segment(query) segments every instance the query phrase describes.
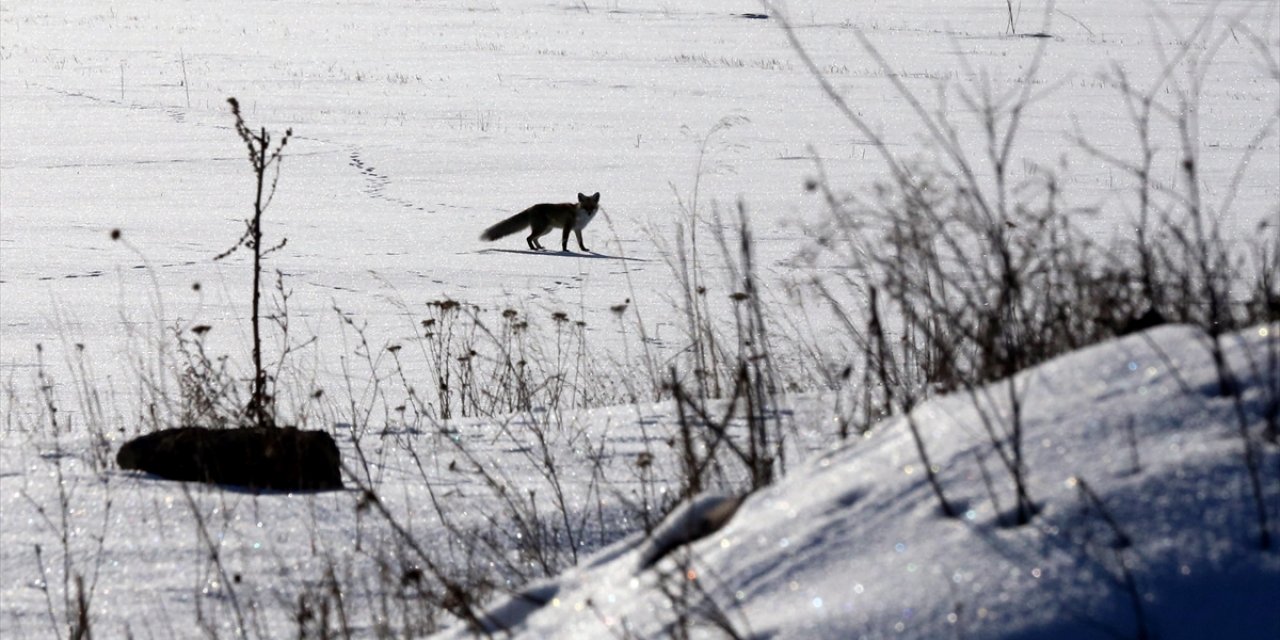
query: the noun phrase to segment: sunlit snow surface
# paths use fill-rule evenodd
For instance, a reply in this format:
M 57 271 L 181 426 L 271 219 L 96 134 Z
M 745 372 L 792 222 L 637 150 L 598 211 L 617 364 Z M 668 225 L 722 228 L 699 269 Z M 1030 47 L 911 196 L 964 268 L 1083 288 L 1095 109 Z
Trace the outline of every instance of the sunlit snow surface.
M 1003 506 L 1013 505 L 1012 493 L 968 397 L 947 397 L 922 406 L 916 412 L 949 499 L 965 513 L 960 519 L 944 519 L 925 481 L 905 422 L 891 419 L 865 437 L 817 456 L 777 485 L 747 499 L 727 527 L 696 544 L 682 563 L 678 553 L 645 572 L 637 569 L 642 548 L 562 577 L 555 601 L 524 621 L 522 637 L 603 637 L 612 633 L 661 638 L 672 621 L 670 601 L 654 587 L 660 575 L 678 583 L 691 567 L 738 632 L 763 637 L 882 638 L 1076 638 L 1135 637 L 1139 626 L 1119 563 L 1124 562 L 1133 576 L 1147 632 L 1161 638 L 1274 638 L 1280 631 L 1280 555 L 1258 551 L 1258 535 L 1232 400 L 1215 396 L 1217 380 L 1201 333 L 1174 326 L 1077 352 L 1018 376 L 1016 383 L 1024 394 L 1029 490 L 1041 513 L 1024 527 L 999 526 L 974 454 L 983 455 Z M 1227 339 L 1236 371 L 1250 371 L 1248 352 L 1260 356 L 1269 337 L 1256 329 Z M 1118 546 L 1116 533 L 1080 494 L 1080 479 L 1092 489 L 1130 543 Z M 1272 514 L 1280 503 L 1280 486 L 1271 479 L 1265 492 Z M 1244 395 L 1246 405 L 1261 401 L 1260 380 L 1245 373 L 1253 389 Z M 1124 424 L 1132 420 L 1139 456 L 1135 470 Z M 1003 384 L 989 388 L 995 410 L 1006 410 Z M 1262 464 L 1271 474 L 1280 460 L 1273 446 Z M 1192 389 L 1186 394 L 1176 376 Z
M 240 619 L 253 637 L 294 636 L 299 591 L 320 591 L 330 566 L 344 584 L 356 634 L 373 637 L 383 582 L 376 566 L 412 556 L 354 492 L 293 496 L 188 488 L 116 471 L 94 472 L 82 388 L 100 392 L 111 448 L 135 428 L 137 387 L 164 327 L 211 324 L 210 349 L 243 363 L 248 350 L 247 252 L 213 263 L 242 233 L 251 202 L 249 170 L 224 101 L 238 96 L 251 126 L 294 130 L 265 232 L 290 242 L 267 263 L 285 274 L 295 335 L 317 336 L 299 398 L 320 386 L 335 403 L 324 418 L 355 466 L 345 385 L 356 342 L 333 308 L 360 319 L 377 348 L 413 337 L 425 302 L 446 298 L 543 317 L 562 310 L 581 320 L 601 362 L 621 359 L 623 348 L 610 307 L 629 299 L 647 315 L 653 348 L 667 357 L 682 347 L 682 318 L 669 307 L 674 229 L 697 184 L 702 219 L 744 203 L 751 215 L 763 296 L 777 303 L 808 272 L 792 260 L 826 207 L 802 189 L 818 158 L 835 185 L 859 190 L 885 174 L 882 163 L 818 90 L 773 20 L 742 19 L 757 3 L 299 1 L 59 3 L 14 0 L 0 7 L 0 366 L 7 390 L 0 398 L 0 637 L 51 637 L 76 586 L 61 581 L 64 565 L 85 577 L 96 636 L 160 638 L 202 635 L 197 620 L 228 638 Z M 1031 493 L 1042 511 L 1028 527 L 1000 528 L 975 455 L 982 455 L 1003 510 L 1013 506 L 1006 478 L 966 397 L 940 399 L 917 410 L 945 487 L 965 517 L 940 519 L 903 424 L 892 421 L 834 450 L 831 397 L 789 397 L 784 415 L 804 458 L 778 486 L 748 498 L 726 528 L 644 572 L 637 569 L 647 547 L 619 502 L 641 491 L 636 456 L 674 431 L 674 407 L 642 405 L 573 412 L 550 440 L 574 510 L 596 512 L 576 570 L 524 586 L 544 607 L 491 602 L 494 624 L 521 619 L 527 637 L 666 636 L 672 618 L 657 577 L 692 570 L 736 631 L 761 637 L 1134 637 L 1136 618 L 1117 563 L 1128 562 L 1150 633 L 1159 637 L 1280 637 L 1278 556 L 1255 551 L 1256 531 L 1232 404 L 1218 397 L 1203 338 L 1184 328 L 1153 332 L 1161 357 L 1142 336 L 1093 348 L 1022 375 Z M 1016 152 L 1023 174 L 1065 161 L 1064 198 L 1102 211 L 1078 221 L 1102 239 L 1133 218 L 1123 175 L 1083 155 L 1068 138 L 1075 124 L 1105 150 L 1135 153 L 1123 102 L 1096 77 L 1113 60 L 1145 84 L 1205 14 L 1207 3 L 1126 3 L 1058 2 L 1041 77 L 1048 91 L 1027 115 Z M 929 98 L 939 80 L 974 82 L 958 55 L 1008 89 L 1043 41 L 1008 36 L 1004 2 L 788 2 L 798 34 L 837 88 L 894 149 L 913 156 L 921 130 L 853 36 L 861 28 L 912 88 Z M 526 415 L 506 421 L 454 421 L 448 434 L 395 430 L 363 440 L 370 466 L 356 469 L 423 546 L 456 551 L 431 505 L 429 480 L 458 524 L 480 527 L 499 507 L 450 439 L 545 501 L 550 491 L 530 459 Z M 1200 122 L 1205 183 L 1223 186 L 1280 100 L 1243 28 L 1224 40 L 1204 84 Z M 575 192 L 602 192 L 603 219 L 587 229 L 585 242 L 602 256 L 526 255 L 520 238 L 489 245 L 476 239 L 482 228 L 534 202 L 571 200 Z M 1274 136 L 1256 144 L 1223 229 L 1233 237 L 1249 235 L 1280 199 Z M 1275 3 L 1222 3 L 1214 26 L 1237 16 L 1277 59 Z M 36 392 L 36 344 L 41 344 L 68 432 L 53 439 Z M 1248 354 L 1275 340 L 1275 329 L 1228 338 L 1235 373 L 1257 383 Z M 1071 477 L 1089 485 L 1133 543 L 1118 549 Z M 1274 446 L 1262 461 L 1269 514 L 1280 521 Z M 719 295 L 735 286 L 715 255 L 705 256 L 705 279 Z M 812 309 L 797 308 L 783 332 L 814 322 L 817 335 L 832 335 Z M 1040 3 L 1022 3 L 1019 31 L 1040 29 Z M 423 380 L 431 363 L 405 351 L 405 376 Z M 704 138 L 725 117 L 734 125 L 710 138 L 698 170 Z M 1131 423 L 1140 447 L 1135 473 L 1126 428 Z M 674 481 L 675 467 L 659 459 L 659 484 Z M 1250 386 L 1244 407 L 1257 412 L 1260 392 Z M 226 574 L 208 560 L 212 542 Z

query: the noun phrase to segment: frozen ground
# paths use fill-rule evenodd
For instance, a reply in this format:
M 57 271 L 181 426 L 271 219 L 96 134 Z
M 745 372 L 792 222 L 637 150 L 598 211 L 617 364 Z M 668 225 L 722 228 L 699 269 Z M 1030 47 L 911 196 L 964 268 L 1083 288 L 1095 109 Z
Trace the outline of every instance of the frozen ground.
M 774 21 L 739 17 L 761 8 L 752 2 L 440 2 L 248 2 L 229 12 L 222 3 L 137 0 L 109 5 L 6 2 L 2 16 L 3 235 L 0 292 L 5 302 L 0 347 L 6 372 L 32 361 L 34 343 L 87 342 L 98 360 L 120 370 L 130 328 L 142 323 L 214 325 L 210 338 L 228 353 L 247 353 L 246 255 L 211 262 L 238 238 L 250 209 L 250 176 L 224 100 L 239 97 L 251 125 L 296 132 L 267 221 L 266 237 L 290 240 L 268 265 L 289 275 L 292 315 L 322 339 L 328 365 L 336 358 L 334 305 L 360 313 L 379 340 L 394 341 L 412 324 L 400 306 L 450 297 L 475 304 L 570 312 L 605 349 L 614 341 L 607 307 L 632 297 L 648 312 L 656 338 L 674 344 L 681 323 L 667 308 L 675 224 L 689 222 L 673 195 L 696 205 L 703 223 L 741 198 L 751 212 L 762 279 L 774 299 L 786 299 L 783 283 L 807 275 L 791 262 L 825 207 L 802 190 L 820 158 L 833 183 L 858 190 L 885 174 L 878 157 L 820 93 Z M 1131 158 L 1136 152 L 1123 102 L 1096 77 L 1114 60 L 1144 85 L 1155 80 L 1162 57 L 1194 30 L 1209 3 L 1127 3 L 1087 0 L 1058 5 L 1042 74 L 1045 94 L 1021 127 L 1015 174 L 1066 160 L 1065 198 L 1076 207 L 1104 204 L 1100 217 L 1080 221 L 1102 238 L 1136 214 L 1122 199 L 1126 177 L 1084 156 L 1068 138 L 1076 123 L 1105 149 Z M 980 71 L 1000 90 L 1021 75 L 1041 39 L 1007 37 L 1003 2 L 957 2 L 940 11 L 931 3 L 902 0 L 866 3 L 796 2 L 786 5 L 802 39 L 834 83 L 894 150 L 913 155 L 921 130 L 853 36 L 863 31 L 926 99 L 939 81 L 973 82 Z M 1223 45 L 1203 88 L 1202 161 L 1213 200 L 1280 97 L 1246 38 Z M 518 237 L 489 245 L 476 239 L 483 227 L 534 202 L 571 200 L 576 192 L 601 192 L 605 216 L 586 233 L 588 246 L 608 258 L 527 256 Z M 1250 234 L 1280 196 L 1274 170 L 1280 159 L 1274 136 L 1255 148 L 1225 230 Z M 1219 26 L 1237 14 L 1274 49 L 1278 16 L 1273 2 L 1227 2 L 1217 8 Z M 1022 33 L 1040 28 L 1040 3 L 1024 3 L 1018 21 Z M 698 153 L 714 124 L 733 116 L 747 119 L 718 134 Z M 729 288 L 708 250 L 706 283 Z M 1173 180 L 1172 158 L 1156 165 L 1159 180 Z M 118 227 L 137 252 L 107 238 Z
M 1008 415 L 1002 384 L 982 394 L 985 417 L 965 395 L 940 398 L 916 409 L 945 490 L 962 517 L 942 518 L 902 418 L 881 423 L 861 439 L 830 446 L 831 402 L 827 396 L 793 397 L 782 413 L 799 449 L 812 456 L 776 485 L 748 497 L 723 529 L 642 569 L 651 547 L 626 504 L 660 498 L 675 470 L 660 462 L 648 482 L 639 456 L 664 450 L 679 431 L 670 403 L 572 413 L 567 426 L 550 431 L 546 448 L 534 443 L 528 421 L 458 421 L 450 434 L 395 432 L 362 439 L 368 465 L 361 467 L 350 439 L 342 439 L 342 454 L 419 544 L 466 567 L 458 534 L 491 536 L 525 573 L 499 588 L 483 618 L 491 631 L 532 638 L 669 637 L 685 627 L 718 638 L 717 621 L 743 638 L 1101 638 L 1124 637 L 1265 639 L 1280 633 L 1280 557 L 1258 549 L 1258 532 L 1233 402 L 1215 394 L 1217 377 L 1200 331 L 1169 326 L 1065 356 L 1020 375 L 1030 493 L 1040 511 L 1029 526 L 1007 527 L 1013 489 L 987 441 L 981 421 Z M 85 576 L 94 631 L 105 636 L 159 637 L 222 636 L 282 637 L 314 626 L 331 577 L 342 586 L 343 628 L 367 638 L 422 598 L 408 576 L 425 572 L 418 555 L 351 491 L 309 495 L 263 495 L 177 485 L 110 469 L 95 470 L 86 437 L 53 440 L 8 433 L 0 458 L 3 486 L 3 630 L 14 637 L 45 637 L 71 586 L 58 582 L 64 571 Z M 542 496 L 541 509 L 554 514 L 543 453 L 555 462 L 578 540 L 566 546 L 561 528 L 553 562 L 578 565 L 553 578 L 538 578 L 542 557 L 516 554 L 522 534 L 473 463 L 504 481 Z M 1275 325 L 1226 337 L 1228 360 L 1241 376 L 1250 429 L 1258 432 L 1269 374 L 1254 366 L 1274 339 Z M 1268 513 L 1280 511 L 1280 487 L 1270 475 L 1264 489 Z M 1261 468 L 1273 474 L 1280 457 L 1273 446 L 1262 448 Z M 681 603 L 692 605 L 683 624 L 675 617 Z M 314 618 L 300 623 L 304 602 Z M 327 624 L 338 626 L 335 603 Z M 459 625 L 449 635 L 471 635 Z
M 210 349 L 240 361 L 248 351 L 247 256 L 211 261 L 238 239 L 250 207 L 250 174 L 224 101 L 238 96 L 251 125 L 295 130 L 267 222 L 267 237 L 290 240 L 268 263 L 286 275 L 293 332 L 318 339 L 303 353 L 301 398 L 320 387 L 335 404 L 316 413 L 324 428 L 351 431 L 350 379 L 354 338 L 333 307 L 358 317 L 375 349 L 414 337 L 427 302 L 447 298 L 545 319 L 556 310 L 582 321 L 598 359 L 621 363 L 625 346 L 609 308 L 628 299 L 646 315 L 652 348 L 669 356 L 683 347 L 683 320 L 671 306 L 675 226 L 690 223 L 695 194 L 700 228 L 741 199 L 750 211 L 764 295 L 824 339 L 823 318 L 787 301 L 789 287 L 809 274 L 794 259 L 826 208 L 802 188 L 819 159 L 834 184 L 860 190 L 884 174 L 877 156 L 822 95 L 774 21 L 743 18 L 761 7 L 753 2 L 341 2 L 133 0 L 110 4 L 11 1 L 0 6 L 0 369 L 7 391 L 0 399 L 0 636 L 51 635 L 50 617 L 76 589 L 57 578 L 72 571 L 92 578 L 95 630 L 106 636 L 166 637 L 198 634 L 194 620 L 227 637 L 241 618 L 252 636 L 291 634 L 300 591 L 321 599 L 326 569 L 351 588 L 350 605 L 373 617 L 390 592 L 409 602 L 400 564 L 414 555 L 352 493 L 296 497 L 179 488 L 97 466 L 83 389 L 99 391 L 110 445 L 137 427 L 139 376 L 150 371 L 166 328 L 208 323 Z M 1140 339 L 1097 348 L 1024 375 L 1036 404 L 1034 491 L 1046 513 L 1033 527 L 998 529 L 972 464 L 972 410 L 953 398 L 922 407 L 954 488 L 974 515 L 961 523 L 936 518 L 898 424 L 811 461 L 776 489 L 751 497 L 725 531 L 694 548 L 694 561 L 737 630 L 793 637 L 910 634 L 927 637 L 1132 635 L 1134 620 L 1115 563 L 1131 561 L 1151 629 L 1161 637 L 1276 637 L 1276 555 L 1253 553 L 1240 456 L 1224 400 L 1207 397 L 1204 353 L 1185 329 L 1156 334 L 1197 394 L 1181 394 Z M 1062 163 L 1068 201 L 1102 210 L 1080 222 L 1103 239 L 1133 219 L 1126 177 L 1081 153 L 1068 137 L 1076 125 L 1104 149 L 1133 157 L 1133 133 L 1122 103 L 1097 75 L 1115 61 L 1145 85 L 1214 6 L 1211 25 L 1225 36 L 1201 90 L 1200 147 L 1209 200 L 1220 202 L 1240 159 L 1251 153 L 1223 227 L 1233 238 L 1249 235 L 1280 201 L 1278 138 L 1251 139 L 1280 106 L 1280 92 L 1247 35 L 1258 34 L 1272 60 L 1280 58 L 1280 17 L 1274 1 L 1140 3 L 1058 2 L 1049 40 L 1009 36 L 1004 2 L 816 1 L 786 4 L 799 36 L 835 85 L 895 151 L 921 154 L 919 128 L 853 34 L 865 32 L 910 86 L 928 98 L 939 81 L 972 82 L 984 72 L 996 88 L 1009 88 L 1044 43 L 1043 93 L 1019 134 L 1018 173 Z M 420 539 L 451 546 L 426 487 L 443 493 L 457 528 L 482 531 L 501 506 L 467 466 L 466 450 L 545 500 L 551 490 L 527 434 L 529 415 L 502 420 L 454 421 L 445 435 L 375 424 L 361 474 Z M 588 538 L 578 543 L 582 557 L 640 527 L 623 504 L 675 477 L 664 467 L 648 485 L 634 461 L 673 430 L 672 407 L 643 405 L 572 412 L 548 442 Z M 663 603 L 650 588 L 658 573 L 634 574 L 635 550 L 555 579 L 559 601 L 527 618 L 530 638 L 552 633 L 657 632 Z M 577 191 L 601 191 L 604 216 L 584 234 L 595 254 L 528 255 L 518 237 L 487 245 L 476 238 L 487 225 L 534 202 L 571 200 Z M 834 411 L 827 396 L 803 396 L 787 403 L 800 453 L 828 449 Z M 1067 479 L 1084 477 L 1135 543 L 1111 550 Z M 36 344 L 41 344 L 70 433 L 51 434 L 36 381 Z M 1132 415 L 1144 446 L 1140 473 L 1126 473 L 1120 424 Z M 720 295 L 734 289 L 712 250 L 703 279 Z M 404 351 L 407 378 L 426 379 L 433 362 Z M 1040 29 L 1039 2 L 1022 4 L 1019 32 Z M 1161 155 L 1156 180 L 1172 180 L 1178 167 Z M 377 634 L 368 616 L 353 622 L 361 635 Z M 560 547 L 556 563 L 570 563 L 579 551 Z M 1175 132 L 1163 131 L 1158 147 L 1171 150 Z M 219 548 L 225 574 L 207 558 Z

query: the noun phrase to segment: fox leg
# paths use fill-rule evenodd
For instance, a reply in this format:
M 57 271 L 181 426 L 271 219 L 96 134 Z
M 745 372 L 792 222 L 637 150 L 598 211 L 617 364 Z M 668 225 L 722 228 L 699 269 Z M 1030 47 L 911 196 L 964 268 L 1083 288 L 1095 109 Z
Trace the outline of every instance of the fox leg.
M 550 224 L 542 223 L 535 222 L 531 227 L 531 235 L 526 239 L 531 250 L 543 250 L 543 247 L 539 241 L 539 238 L 547 234 L 550 230 Z
M 568 251 L 567 246 L 569 239 L 571 229 L 576 236 L 580 249 L 584 252 L 590 252 L 583 243 L 581 230 L 568 227 L 564 229 L 562 240 L 562 251 L 566 252 Z

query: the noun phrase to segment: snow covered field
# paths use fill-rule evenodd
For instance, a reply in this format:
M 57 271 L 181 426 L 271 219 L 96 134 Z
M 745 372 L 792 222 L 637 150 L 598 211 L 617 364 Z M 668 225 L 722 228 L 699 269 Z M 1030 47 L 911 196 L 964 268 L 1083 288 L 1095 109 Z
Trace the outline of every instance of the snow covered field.
M 469 577 L 483 575 L 459 537 L 487 535 L 512 554 L 506 584 L 465 585 L 497 599 L 559 568 L 582 565 L 536 590 L 555 599 L 527 616 L 527 637 L 655 637 L 672 633 L 673 577 L 695 569 L 734 631 L 754 637 L 1137 637 L 1140 618 L 1154 637 L 1275 637 L 1280 634 L 1278 555 L 1259 552 L 1233 406 L 1208 392 L 1214 369 L 1193 328 L 1162 328 L 1151 336 L 1096 347 L 1024 373 L 1032 492 L 1043 510 L 1029 527 L 999 527 L 975 456 L 982 428 L 966 398 L 946 397 L 917 409 L 943 477 L 966 512 L 960 521 L 939 518 L 903 423 L 892 420 L 843 445 L 834 436 L 842 406 L 818 385 L 823 367 L 853 361 L 831 320 L 790 297 L 812 272 L 798 256 L 829 209 L 804 187 L 822 167 L 831 185 L 856 192 L 885 177 L 885 163 L 820 90 L 776 19 L 751 18 L 762 6 L 743 2 L 287 0 L 59 3 L 8 1 L 0 9 L 0 417 L 0 636 L 67 636 L 80 574 L 94 631 L 100 637 L 281 636 L 327 624 L 370 638 L 392 629 L 416 636 L 459 621 L 428 613 L 422 557 L 357 491 L 289 497 L 177 486 L 114 470 L 110 456 L 147 413 L 145 381 L 175 383 L 172 330 L 211 325 L 205 347 L 243 373 L 249 350 L 247 251 L 212 260 L 235 244 L 252 209 L 251 176 L 225 101 L 237 96 L 251 126 L 293 132 L 265 224 L 268 242 L 289 241 L 266 265 L 283 273 L 294 351 L 281 403 L 309 427 L 335 431 L 347 463 L 416 541 Z M 1015 88 L 1039 46 L 1046 46 L 1036 99 L 1017 136 L 1015 178 L 1058 166 L 1064 201 L 1099 211 L 1077 222 L 1100 240 L 1126 231 L 1136 216 L 1129 176 L 1083 152 L 1071 137 L 1078 130 L 1102 151 L 1131 159 L 1138 150 L 1124 102 L 1098 75 L 1118 64 L 1145 88 L 1183 42 L 1205 37 L 1214 54 L 1197 102 L 1199 162 L 1209 203 L 1232 202 L 1219 221 L 1229 239 L 1252 237 L 1280 203 L 1280 150 L 1273 126 L 1280 106 L 1280 11 L 1275 2 L 1057 2 L 1047 38 L 1013 36 L 1004 2 L 787 2 L 794 30 L 826 77 L 896 155 L 929 157 L 919 123 L 856 38 L 864 33 L 907 85 L 928 101 L 941 81 Z M 427 388 L 439 362 L 413 346 L 435 300 L 476 304 L 492 327 L 509 307 L 543 331 L 542 357 L 583 354 L 574 386 L 616 403 L 649 380 L 615 306 L 644 314 L 646 342 L 662 369 L 689 345 L 675 277 L 678 229 L 698 228 L 711 315 L 732 319 L 737 283 L 711 237 L 717 212 L 732 220 L 740 200 L 750 216 L 761 296 L 783 319 L 781 344 L 818 344 L 823 360 L 783 374 L 813 383 L 775 409 L 795 438 L 788 476 L 747 500 L 725 530 L 646 572 L 636 572 L 642 507 L 666 503 L 680 473 L 667 450 L 680 421 L 672 403 L 558 409 L 429 423 L 405 418 L 403 387 Z M 528 253 L 520 237 L 484 244 L 479 231 L 528 205 L 601 191 L 603 215 L 583 233 L 594 254 Z M 477 465 L 542 507 L 561 505 L 579 521 L 545 524 L 556 537 L 543 545 L 510 526 L 513 513 Z M 1247 388 L 1243 404 L 1260 416 L 1267 376 L 1246 364 L 1276 340 L 1274 324 L 1226 340 Z M 1155 184 L 1177 182 L 1176 130 L 1157 129 Z M 1260 448 L 1273 533 L 1280 513 L 1275 444 Z M 1042 29 L 1043 5 L 1023 2 L 1013 27 L 1022 36 Z M 1124 426 L 1132 417 L 1141 462 L 1131 469 Z M 1132 543 L 1116 545 L 1100 511 L 1108 512 Z M 960 103 L 945 109 L 979 141 Z M 62 429 L 48 428 L 47 398 L 55 398 Z M 1092 508 L 1075 478 L 1084 479 L 1106 507 Z M 582 324 L 555 330 L 554 312 Z
M 661 245 L 673 245 L 675 222 L 685 222 L 672 189 L 691 202 L 703 141 L 716 122 L 738 115 L 748 120 L 714 137 L 702 161 L 698 213 L 709 220 L 712 201 L 729 211 L 741 197 L 752 214 L 761 272 L 767 285 L 805 275 L 788 266 L 825 207 L 802 190 L 817 154 L 835 184 L 858 188 L 884 176 L 884 164 L 821 94 L 773 21 L 737 17 L 760 8 L 739 2 L 661 3 L 567 3 L 265 2 L 227 10 L 218 3 L 141 1 L 110 5 L 7 2 L 3 13 L 4 245 L 4 367 L 31 361 L 33 343 L 86 342 L 102 362 L 120 353 L 126 322 L 156 322 L 149 295 L 159 287 L 165 321 L 210 323 L 227 352 L 245 353 L 246 255 L 211 263 L 239 237 L 251 207 L 250 176 L 224 100 L 238 96 L 252 125 L 296 131 L 267 222 L 267 237 L 290 241 L 267 267 L 284 271 L 295 292 L 291 312 L 319 336 L 335 332 L 332 306 L 359 312 L 388 341 L 407 330 L 400 310 L 388 300 L 416 304 L 447 297 L 482 305 L 519 304 L 541 312 L 566 311 L 605 335 L 610 307 L 632 297 L 651 314 L 663 313 L 672 278 Z M 948 10 L 907 2 L 789 4 L 799 35 L 835 84 L 893 148 L 911 154 L 921 129 L 853 37 L 861 28 L 926 98 L 939 79 L 967 80 L 959 54 L 1001 86 L 1018 77 L 1040 41 L 1006 36 L 1001 2 L 948 3 Z M 1079 207 L 1106 202 L 1125 187 L 1124 176 L 1089 159 L 1068 140 L 1075 120 L 1105 148 L 1129 157 L 1136 152 L 1123 102 L 1096 77 L 1113 60 L 1147 83 L 1160 69 L 1156 47 L 1172 48 L 1179 39 L 1151 17 L 1153 7 L 1167 11 L 1181 32 L 1190 32 L 1207 8 L 1199 3 L 1147 6 L 1096 1 L 1059 5 L 1080 23 L 1055 14 L 1042 77 L 1048 92 L 1023 125 L 1017 155 L 1050 166 L 1069 156 L 1067 195 Z M 1204 87 L 1204 169 L 1223 182 L 1280 97 L 1248 46 L 1224 46 Z M 620 260 L 534 257 L 505 253 L 525 248 L 518 238 L 488 245 L 475 239 L 486 226 L 535 202 L 571 200 L 576 192 L 601 192 L 604 217 L 587 232 L 588 247 Z M 1248 235 L 1280 195 L 1274 139 L 1263 142 L 1242 182 L 1228 231 Z M 1246 11 L 1255 33 L 1275 35 L 1275 7 L 1265 3 L 1225 3 L 1223 17 Z M 1135 214 L 1116 206 L 1086 223 L 1103 237 Z M 1022 31 L 1040 28 L 1040 8 L 1023 3 Z M 657 338 L 670 339 L 679 329 L 655 317 Z M 107 239 L 116 227 L 141 255 Z M 1175 165 L 1157 166 L 1161 179 L 1172 179 Z M 709 272 L 705 280 L 720 287 L 724 276 Z

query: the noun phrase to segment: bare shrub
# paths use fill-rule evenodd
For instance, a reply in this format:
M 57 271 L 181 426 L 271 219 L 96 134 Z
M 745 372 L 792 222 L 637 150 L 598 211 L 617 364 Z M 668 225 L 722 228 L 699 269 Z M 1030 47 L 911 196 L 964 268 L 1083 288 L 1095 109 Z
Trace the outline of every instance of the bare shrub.
M 275 195 L 283 152 L 292 134 L 289 128 L 277 143 L 264 127 L 255 132 L 245 123 L 236 98 L 227 98 L 235 120 L 235 131 L 247 148 L 249 161 L 255 177 L 253 216 L 246 221 L 246 231 L 234 246 L 214 259 L 223 259 L 242 246 L 253 252 L 252 284 L 251 292 L 252 356 L 254 369 L 251 395 L 245 412 L 252 424 L 262 427 L 275 425 L 274 407 L 267 371 L 262 359 L 261 311 L 263 258 L 285 246 L 287 239 L 282 239 L 276 246 L 263 247 L 262 217 Z
M 832 309 L 863 356 L 864 381 L 863 420 L 910 409 L 920 399 L 941 391 L 964 390 L 975 402 L 992 448 L 1012 483 L 1016 499 L 1013 523 L 1025 524 L 1037 510 L 1029 492 L 1022 440 L 1022 395 L 1015 373 L 1068 351 L 1165 322 L 1191 323 L 1203 328 L 1219 374 L 1221 395 L 1239 394 L 1220 345 L 1224 333 L 1267 320 L 1275 295 L 1275 240 L 1266 236 L 1250 252 L 1224 235 L 1220 220 L 1231 211 L 1238 185 L 1258 145 L 1276 134 L 1280 110 L 1268 116 L 1245 148 L 1220 203 L 1205 198 L 1197 115 L 1204 79 L 1219 48 L 1240 25 L 1234 21 L 1217 30 L 1212 12 L 1189 33 L 1176 32 L 1177 50 L 1159 53 L 1166 66 L 1152 83 L 1140 89 L 1118 64 L 1107 77 L 1126 103 L 1139 146 L 1136 161 L 1108 154 L 1077 130 L 1080 146 L 1133 177 L 1137 216 L 1132 237 L 1101 247 L 1080 230 L 1078 220 L 1089 213 L 1065 205 L 1055 170 L 1022 161 L 1030 177 L 1015 179 L 1013 172 L 1021 123 L 1037 97 L 1033 92 L 1047 42 L 1041 41 L 1021 77 L 1005 92 L 997 92 L 983 74 L 970 85 L 941 84 L 936 108 L 929 108 L 862 33 L 858 40 L 923 127 L 935 159 L 924 161 L 896 155 L 847 103 L 808 55 L 784 17 L 779 17 L 793 46 L 840 112 L 880 153 L 889 173 L 868 195 L 839 193 L 821 171 L 810 187 L 821 194 L 832 212 L 811 257 L 841 269 L 834 277 L 813 277 L 813 292 Z M 1155 141 L 1157 120 L 1177 134 L 1180 179 L 1171 186 L 1156 181 L 1152 169 L 1162 157 Z M 1254 491 L 1264 547 L 1268 538 L 1253 436 L 1241 427 L 1246 464 Z M 973 118 L 979 144 L 966 144 L 961 125 L 947 114 L 950 100 L 957 100 Z M 1280 81 L 1280 67 L 1263 42 L 1244 29 L 1265 73 Z M 931 469 L 922 436 L 912 424 L 922 463 Z M 930 477 L 944 513 L 949 507 L 940 486 Z M 849 308 L 850 299 L 872 300 L 870 308 Z M 892 336 L 901 348 L 887 350 L 884 335 Z M 1048 33 L 1052 11 L 1046 10 L 1042 33 Z

